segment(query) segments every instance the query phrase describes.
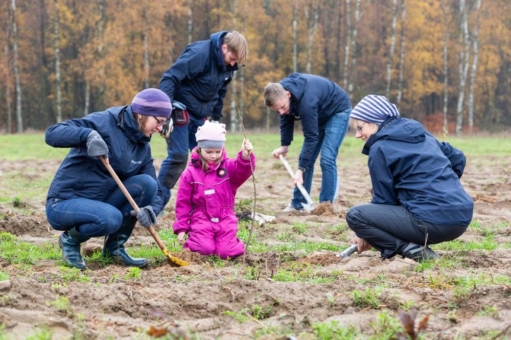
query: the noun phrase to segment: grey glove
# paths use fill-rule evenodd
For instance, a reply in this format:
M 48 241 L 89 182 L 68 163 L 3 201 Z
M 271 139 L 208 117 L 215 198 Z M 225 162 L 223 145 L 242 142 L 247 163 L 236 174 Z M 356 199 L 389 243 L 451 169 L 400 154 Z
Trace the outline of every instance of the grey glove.
M 152 206 L 147 206 L 140 209 L 138 213 L 132 209 L 131 214 L 132 216 L 136 216 L 140 224 L 146 228 L 152 225 L 156 224 L 157 219 L 156 215 L 153 210 Z
M 109 153 L 108 147 L 105 142 L 97 131 L 93 130 L 89 133 L 89 134 L 87 138 L 87 144 L 86 142 L 88 156 L 94 157 L 98 157 L 103 156 L 108 157 L 108 153 Z
M 165 122 L 162 127 L 162 129 L 160 133 L 161 136 L 167 139 L 170 137 L 170 133 L 173 131 L 173 121 L 171 117 L 169 117 Z

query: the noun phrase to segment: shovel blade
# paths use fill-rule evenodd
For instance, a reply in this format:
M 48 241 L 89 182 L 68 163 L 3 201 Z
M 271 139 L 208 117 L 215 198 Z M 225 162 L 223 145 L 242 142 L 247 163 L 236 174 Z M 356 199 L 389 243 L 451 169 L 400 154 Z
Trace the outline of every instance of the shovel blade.
M 313 204 L 309 203 L 301 203 L 303 208 L 306 212 L 311 212 L 314 208 Z

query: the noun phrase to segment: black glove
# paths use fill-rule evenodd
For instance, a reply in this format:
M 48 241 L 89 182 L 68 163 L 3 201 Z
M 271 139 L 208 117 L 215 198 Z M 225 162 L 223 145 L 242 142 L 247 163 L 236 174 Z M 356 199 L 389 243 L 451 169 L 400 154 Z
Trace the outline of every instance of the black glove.
M 136 216 L 140 224 L 146 228 L 152 225 L 156 224 L 157 219 L 156 215 L 153 210 L 152 206 L 147 206 L 140 209 L 138 213 L 132 209 L 131 214 L 132 216 Z
M 169 138 L 171 133 L 173 130 L 173 121 L 171 117 L 169 117 L 163 125 L 160 134 L 163 137 L 167 139 Z
M 107 145 L 98 132 L 94 130 L 92 130 L 89 134 L 87 138 L 86 147 L 87 145 L 87 152 L 88 156 L 95 157 L 99 157 L 103 156 L 108 157 L 109 150 Z

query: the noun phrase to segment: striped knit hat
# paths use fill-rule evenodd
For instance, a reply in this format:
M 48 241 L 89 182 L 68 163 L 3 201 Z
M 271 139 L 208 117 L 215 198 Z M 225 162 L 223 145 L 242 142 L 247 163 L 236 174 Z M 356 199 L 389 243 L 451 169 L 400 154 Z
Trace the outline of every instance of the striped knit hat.
M 400 115 L 395 105 L 389 102 L 384 96 L 374 95 L 367 95 L 354 107 L 351 113 L 350 118 L 360 120 L 365 122 L 372 123 L 379 125 L 385 121 L 389 117 L 397 117 Z
M 148 88 L 138 93 L 133 99 L 131 104 L 132 110 L 135 113 L 148 116 L 163 117 L 169 118 L 171 114 L 172 109 L 171 102 L 168 96 L 162 91 L 158 89 L 154 88 Z

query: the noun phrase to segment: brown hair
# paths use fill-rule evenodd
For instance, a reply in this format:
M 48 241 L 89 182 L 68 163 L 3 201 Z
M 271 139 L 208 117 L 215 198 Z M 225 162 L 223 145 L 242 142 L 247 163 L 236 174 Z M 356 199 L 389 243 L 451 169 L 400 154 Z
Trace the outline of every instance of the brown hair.
M 143 131 L 143 129 L 149 117 L 150 116 L 144 115 L 142 115 L 137 113 L 133 113 L 133 115 L 135 119 L 136 120 L 138 125 L 139 131 Z
M 285 97 L 286 91 L 280 83 L 268 83 L 264 88 L 264 104 L 269 107 L 273 106 L 277 100 L 281 99 Z
M 223 40 L 223 44 L 226 44 L 229 51 L 232 51 L 237 57 L 239 64 L 245 64 L 248 54 L 248 45 L 246 40 L 243 35 L 236 31 L 231 31 L 224 36 Z

